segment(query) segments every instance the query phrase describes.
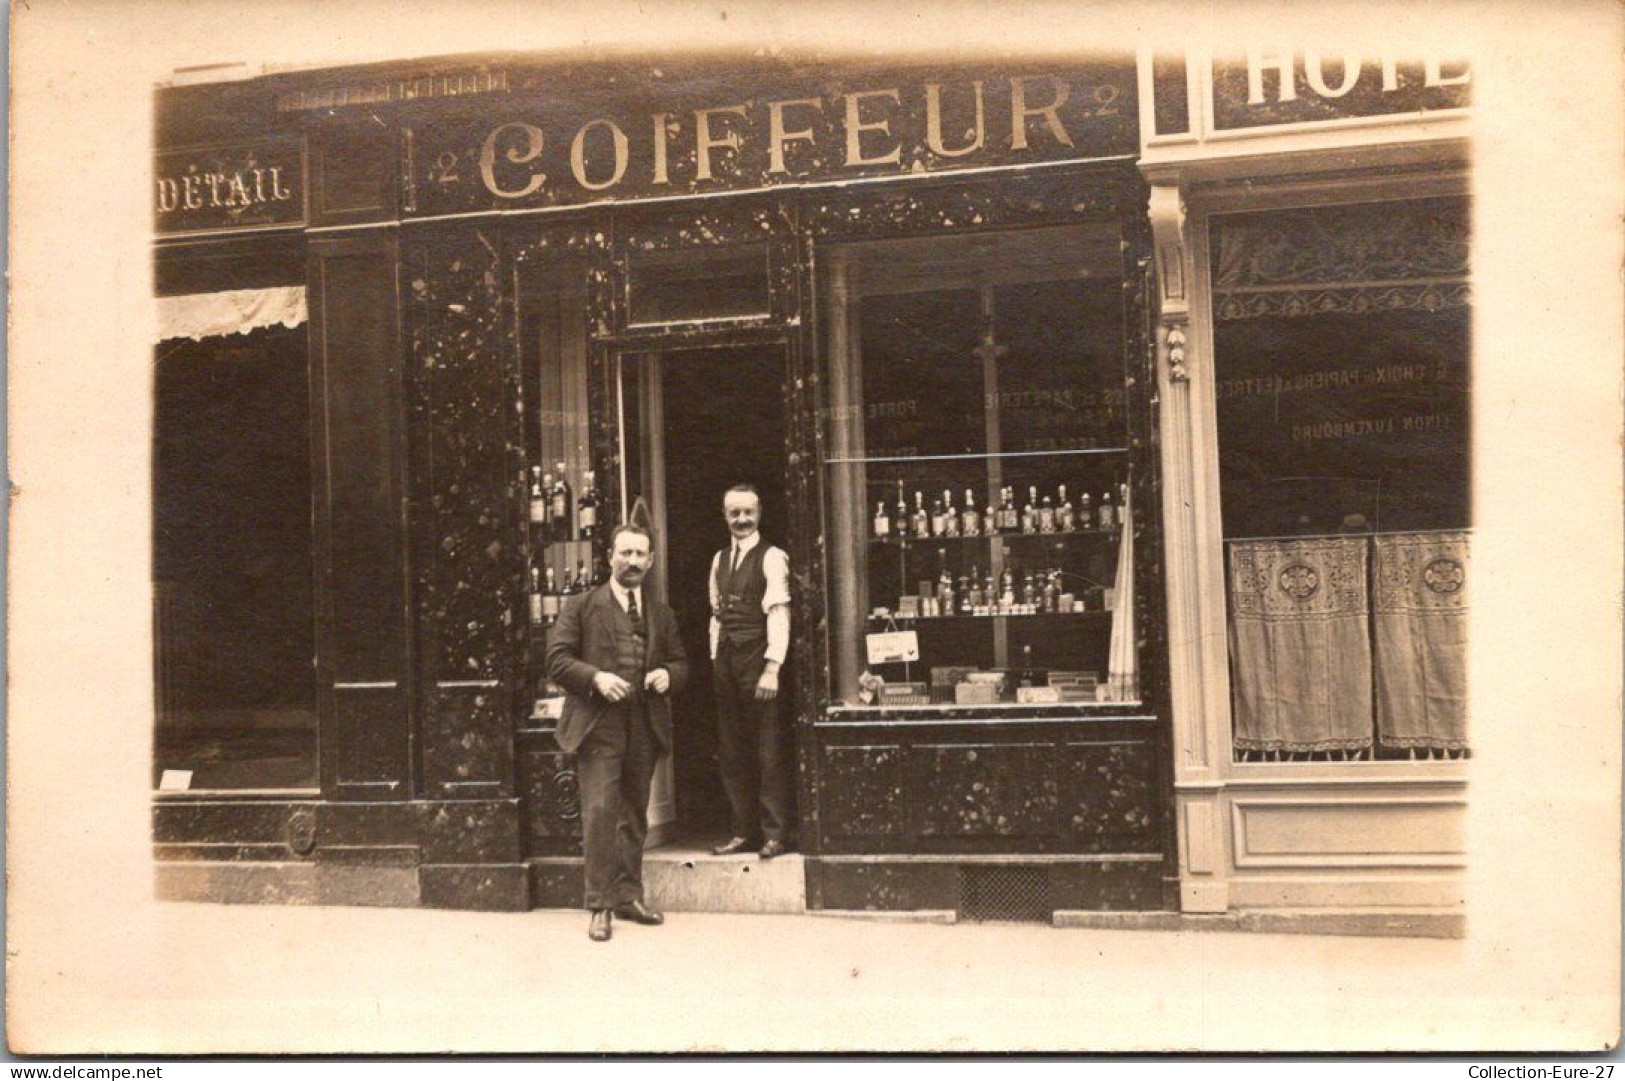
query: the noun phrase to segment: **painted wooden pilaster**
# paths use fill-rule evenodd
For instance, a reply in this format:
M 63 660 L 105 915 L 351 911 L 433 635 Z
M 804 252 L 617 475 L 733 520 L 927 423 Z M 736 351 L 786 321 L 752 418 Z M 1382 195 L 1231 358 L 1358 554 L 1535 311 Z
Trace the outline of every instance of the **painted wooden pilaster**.
M 1205 642 L 1201 561 L 1205 516 L 1199 478 L 1207 471 L 1214 444 L 1200 432 L 1194 400 L 1211 368 L 1196 352 L 1197 337 L 1191 330 L 1194 271 L 1183 193 L 1177 184 L 1158 183 L 1152 186 L 1150 202 L 1158 285 L 1157 343 L 1162 435 L 1163 510 L 1176 806 L 1183 911 L 1220 912 L 1228 907 L 1226 832 L 1220 804 L 1226 736 L 1222 728 L 1229 712 L 1210 707 L 1214 643 Z M 1216 663 L 1224 664 L 1221 641 Z

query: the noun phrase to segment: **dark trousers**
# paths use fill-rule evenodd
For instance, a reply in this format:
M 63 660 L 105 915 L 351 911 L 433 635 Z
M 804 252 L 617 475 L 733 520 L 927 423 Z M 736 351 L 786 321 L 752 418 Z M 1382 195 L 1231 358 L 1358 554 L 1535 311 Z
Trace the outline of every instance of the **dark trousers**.
M 780 718 L 779 702 L 784 693 L 770 701 L 755 699 L 756 686 L 764 668 L 766 641 L 740 644 L 723 635 L 719 642 L 713 673 L 718 722 L 719 756 L 723 784 L 729 802 L 732 835 L 749 839 L 763 838 L 787 841 L 793 837 L 792 804 L 786 759 L 787 739 Z
M 642 859 L 647 830 L 647 808 L 658 747 L 643 703 L 637 702 L 604 711 L 577 752 L 577 767 L 582 803 L 586 909 L 611 908 L 643 898 Z

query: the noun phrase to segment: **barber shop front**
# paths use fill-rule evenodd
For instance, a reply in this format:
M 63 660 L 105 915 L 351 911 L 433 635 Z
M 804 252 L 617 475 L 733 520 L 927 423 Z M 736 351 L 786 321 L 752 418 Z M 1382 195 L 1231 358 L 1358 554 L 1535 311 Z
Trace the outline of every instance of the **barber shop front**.
M 1385 150 L 1304 156 L 1295 134 L 1343 147 L 1316 113 L 1249 157 L 1234 132 L 1208 138 L 1212 102 L 1227 100 L 1221 62 L 1101 55 L 1067 63 L 908 64 L 457 58 L 168 86 L 158 92 L 154 533 L 157 713 L 153 811 L 159 894 L 169 898 L 519 909 L 581 904 L 580 801 L 574 760 L 554 740 L 562 698 L 543 661 L 561 604 L 604 580 L 609 531 L 634 520 L 654 534 L 649 590 L 673 609 L 694 676 L 673 701 L 674 747 L 653 782 L 647 876 L 655 901 L 674 911 L 897 911 L 1086 923 L 1117 913 L 1311 907 L 1449 909 L 1457 861 L 1437 843 L 1457 828 L 1466 739 L 1442 720 L 1395 715 L 1404 690 L 1383 679 L 1384 610 L 1354 609 L 1405 589 L 1382 560 L 1406 557 L 1428 576 L 1428 658 L 1465 580 L 1465 461 L 1465 232 L 1455 144 L 1404 126 L 1443 104 L 1421 64 L 1392 67 L 1403 101 Z M 728 542 L 722 493 L 743 482 L 760 493 L 763 536 L 788 554 L 791 630 L 780 701 L 795 810 L 794 851 L 773 861 L 708 854 L 728 834 L 708 652 L 711 560 Z M 1294 710 L 1289 676 L 1255 664 L 1253 640 L 1292 643 L 1336 701 Z M 1395 229 L 1381 268 L 1346 266 L 1347 238 L 1392 219 L 1420 224 L 1427 250 Z M 1288 583 L 1298 637 L 1242 588 L 1262 575 Z M 1302 358 L 1367 330 L 1380 341 L 1335 366 Z M 1282 377 L 1300 392 L 1259 413 L 1252 388 Z M 1262 76 L 1268 95 L 1305 77 L 1288 57 Z M 1365 668 L 1325 670 L 1355 640 L 1371 639 Z M 1281 271 L 1280 244 L 1329 258 Z M 1433 668 L 1417 697 L 1443 712 Z M 1292 455 L 1332 480 L 1304 484 Z M 1444 472 L 1386 484 L 1422 462 Z

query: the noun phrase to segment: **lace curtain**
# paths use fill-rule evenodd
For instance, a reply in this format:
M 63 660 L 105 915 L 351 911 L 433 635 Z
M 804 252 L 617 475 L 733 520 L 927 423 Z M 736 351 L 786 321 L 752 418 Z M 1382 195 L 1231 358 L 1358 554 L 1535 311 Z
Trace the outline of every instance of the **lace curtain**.
M 257 289 L 246 289 L 158 298 L 157 304 L 157 340 L 185 339 L 200 340 L 209 337 L 248 333 L 268 327 L 279 325 L 291 329 L 307 322 L 306 292 L 303 285 Z
M 1376 742 L 1387 749 L 1449 752 L 1467 750 L 1466 649 L 1468 534 L 1461 531 L 1430 531 L 1411 534 L 1241 541 L 1229 544 L 1231 607 L 1230 637 L 1234 679 L 1235 743 L 1237 750 L 1293 753 L 1368 750 Z

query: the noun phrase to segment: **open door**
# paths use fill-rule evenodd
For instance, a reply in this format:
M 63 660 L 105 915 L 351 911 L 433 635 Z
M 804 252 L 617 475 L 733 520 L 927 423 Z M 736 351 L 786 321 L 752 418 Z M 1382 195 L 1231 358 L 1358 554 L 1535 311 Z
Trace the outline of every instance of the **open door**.
M 652 845 L 677 840 L 699 844 L 724 838 L 729 815 L 717 765 L 717 736 L 709 657 L 709 604 L 707 580 L 713 555 L 729 543 L 722 512 L 723 493 L 737 482 L 755 485 L 763 501 L 762 532 L 766 541 L 787 549 L 786 524 L 784 346 L 742 345 L 622 353 L 619 362 L 623 516 L 641 496 L 647 504 L 655 537 L 655 565 L 646 586 L 673 608 L 691 664 L 692 678 L 674 703 L 674 752 L 655 777 L 650 812 Z M 789 683 L 781 689 L 786 710 L 794 699 Z

